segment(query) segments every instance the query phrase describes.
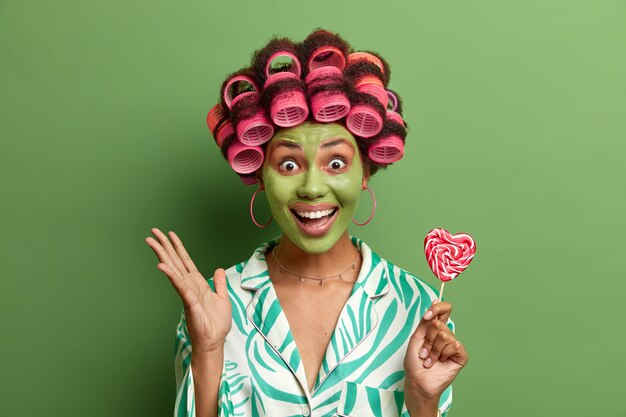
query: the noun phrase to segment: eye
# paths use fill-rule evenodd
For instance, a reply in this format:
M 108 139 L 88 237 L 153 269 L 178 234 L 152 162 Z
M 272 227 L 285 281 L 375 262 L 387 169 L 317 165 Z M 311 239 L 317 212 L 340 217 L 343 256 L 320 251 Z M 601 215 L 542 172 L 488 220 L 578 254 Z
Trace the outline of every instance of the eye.
M 298 169 L 300 167 L 292 160 L 285 160 L 279 165 L 280 169 L 286 171 L 294 171 Z
M 346 164 L 342 159 L 338 158 L 334 158 L 329 162 L 328 166 L 333 169 L 335 170 L 339 170 L 345 167 L 347 165 Z

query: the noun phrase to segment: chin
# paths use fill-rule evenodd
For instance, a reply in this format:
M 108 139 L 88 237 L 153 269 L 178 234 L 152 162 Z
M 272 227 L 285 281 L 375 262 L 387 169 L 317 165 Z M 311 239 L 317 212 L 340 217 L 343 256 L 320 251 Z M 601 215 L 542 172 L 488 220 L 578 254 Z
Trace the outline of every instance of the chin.
M 314 243 L 310 244 L 305 243 L 301 245 L 303 246 L 298 245 L 302 250 L 310 254 L 320 254 L 328 252 L 334 245 L 336 242 L 331 243 L 333 244 L 318 244 Z
M 304 237 L 300 235 L 298 236 L 288 236 L 291 241 L 302 250 L 307 253 L 312 254 L 321 254 L 326 252 L 333 248 L 339 239 L 344 233 L 334 236 L 330 236 L 330 232 L 324 236 L 316 237 Z

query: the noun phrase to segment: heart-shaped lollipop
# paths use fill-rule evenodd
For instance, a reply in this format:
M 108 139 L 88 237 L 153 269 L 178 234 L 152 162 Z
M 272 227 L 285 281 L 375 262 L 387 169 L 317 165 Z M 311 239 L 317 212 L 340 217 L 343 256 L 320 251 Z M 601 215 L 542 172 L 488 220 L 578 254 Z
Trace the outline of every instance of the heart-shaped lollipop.
M 468 234 L 462 233 L 452 235 L 446 230 L 441 228 L 437 228 L 430 231 L 426 236 L 424 242 L 424 248 L 428 264 L 434 273 L 442 283 L 439 298 L 441 301 L 444 283 L 453 279 L 465 270 L 475 255 L 476 247 L 474 240 Z

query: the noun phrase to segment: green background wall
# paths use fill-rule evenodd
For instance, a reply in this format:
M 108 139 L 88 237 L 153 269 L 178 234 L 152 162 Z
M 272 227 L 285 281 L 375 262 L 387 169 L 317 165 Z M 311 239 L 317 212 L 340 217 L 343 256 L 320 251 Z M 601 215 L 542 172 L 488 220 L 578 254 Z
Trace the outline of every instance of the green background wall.
M 170 416 L 174 399 L 173 338 L 181 304 L 144 240 L 151 227 L 177 231 L 205 276 L 246 258 L 259 243 L 280 233 L 276 226 L 261 231 L 252 225 L 246 209 L 253 189 L 243 186 L 222 158 L 203 121 L 225 75 L 245 65 L 251 54 L 274 34 L 301 40 L 316 26 L 340 32 L 355 48 L 379 51 L 392 65 L 391 86 L 402 95 L 410 130 L 404 160 L 372 179 L 380 210 L 367 227 L 350 229 L 381 255 L 437 286 L 424 258 L 422 238 L 433 226 L 467 232 L 477 239 L 478 255 L 463 276 L 446 287 L 446 298 L 453 303 L 458 338 L 466 345 L 472 359 L 456 380 L 452 417 L 516 416 L 626 416 L 624 389 L 624 276 L 626 116 L 626 6 L 624 1 L 527 0 L 523 1 L 290 1 L 53 1 L 3 0 L 0 4 L 0 174 L 2 178 L 0 304 L 0 416 Z M 263 197 L 256 208 L 260 219 L 270 215 Z M 371 204 L 365 196 L 358 217 L 366 218 Z

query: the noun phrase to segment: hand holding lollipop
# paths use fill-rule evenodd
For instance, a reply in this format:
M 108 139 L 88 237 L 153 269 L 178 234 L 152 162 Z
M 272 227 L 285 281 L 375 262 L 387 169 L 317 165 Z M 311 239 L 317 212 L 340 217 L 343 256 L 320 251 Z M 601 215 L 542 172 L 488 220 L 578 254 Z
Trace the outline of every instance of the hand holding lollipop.
M 428 264 L 434 273 L 442 282 L 439 295 L 439 300 L 442 300 L 443 291 L 445 282 L 450 281 L 456 277 L 467 268 L 474 256 L 476 251 L 476 246 L 474 240 L 468 234 L 460 233 L 452 236 L 447 230 L 440 228 L 436 228 L 431 230 L 426 236 L 424 242 L 424 248 Z
M 469 357 L 465 348 L 446 324 L 451 313 L 452 305 L 442 301 L 444 283 L 453 279 L 466 269 L 475 254 L 476 248 L 474 240 L 467 234 L 452 235 L 444 229 L 433 229 L 427 235 L 424 242 L 427 260 L 434 273 L 442 282 L 439 297 L 425 312 L 407 347 L 404 363 L 405 375 L 405 401 L 408 409 L 418 415 L 423 408 L 424 398 L 435 398 L 435 404 L 429 408 L 438 407 L 439 397 L 452 382 L 458 373 L 467 363 Z

